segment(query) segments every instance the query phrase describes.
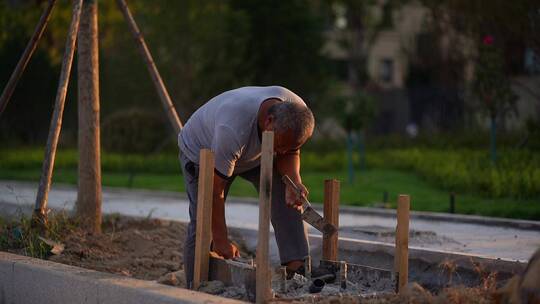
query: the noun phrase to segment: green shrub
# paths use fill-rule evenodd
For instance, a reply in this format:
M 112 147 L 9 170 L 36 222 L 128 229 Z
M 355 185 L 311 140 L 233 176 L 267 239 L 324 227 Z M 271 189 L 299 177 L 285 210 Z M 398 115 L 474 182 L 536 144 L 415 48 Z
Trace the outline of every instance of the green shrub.
M 104 121 L 102 125 L 102 145 L 104 150 L 114 152 L 148 153 L 156 151 L 163 141 L 167 141 L 169 137 L 169 133 L 164 123 L 162 116 L 164 116 L 148 110 L 134 108 L 130 109 L 118 111 L 108 116 Z
M 474 149 L 462 149 L 456 150 L 446 149 L 406 148 L 397 149 L 369 150 L 366 155 L 367 168 L 402 170 L 416 173 L 432 184 L 446 190 L 467 193 L 473 193 L 492 198 L 504 197 L 527 198 L 540 198 L 540 154 L 527 150 L 509 149 L 500 151 L 497 167 L 492 167 L 487 151 Z M 181 170 L 176 152 L 145 155 L 139 154 L 102 152 L 102 171 L 125 173 L 181 174 Z M 307 172 L 333 172 L 346 169 L 346 155 L 344 150 L 329 152 L 319 152 L 312 150 L 301 152 L 302 171 Z M 0 169 L 40 169 L 43 161 L 43 149 L 14 149 L 12 150 L 0 150 Z M 55 169 L 63 169 L 76 170 L 78 162 L 77 150 L 58 150 L 56 157 Z M 358 154 L 353 154 L 353 161 L 358 164 Z
M 465 149 L 459 150 L 409 149 L 396 149 L 373 152 L 368 154 L 367 162 L 370 167 L 387 168 L 414 171 L 425 179 L 450 191 L 463 191 L 481 194 L 488 197 L 501 197 L 532 198 L 540 196 L 540 156 L 536 153 L 524 150 L 509 150 L 501 151 L 497 167 L 493 167 L 486 152 L 482 151 Z

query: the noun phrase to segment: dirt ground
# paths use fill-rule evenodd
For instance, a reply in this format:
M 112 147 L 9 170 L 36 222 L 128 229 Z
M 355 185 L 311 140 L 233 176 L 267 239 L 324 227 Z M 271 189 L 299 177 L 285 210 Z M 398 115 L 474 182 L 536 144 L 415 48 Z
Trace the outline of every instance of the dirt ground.
M 97 235 L 90 235 L 78 230 L 74 231 L 63 240 L 66 249 L 59 255 L 53 255 L 48 258 L 52 261 L 100 271 L 114 273 L 145 280 L 156 280 L 166 273 L 180 270 L 182 263 L 183 242 L 186 228 L 183 224 L 154 219 L 136 220 L 123 217 L 108 217 L 104 222 L 103 234 Z
M 48 260 L 99 271 L 113 273 L 145 280 L 156 280 L 161 283 L 180 287 L 184 287 L 182 265 L 183 241 L 185 237 L 186 226 L 180 223 L 153 219 L 139 219 L 117 216 L 108 216 L 104 219 L 103 233 L 99 235 L 88 234 L 78 229 L 70 230 L 61 241 L 65 248 L 60 254 L 48 256 Z M 457 287 L 445 289 L 436 295 L 425 290 L 417 284 L 411 284 L 405 294 L 399 295 L 385 293 L 374 296 L 354 296 L 343 293 L 336 295 L 326 295 L 322 293 L 315 295 L 306 295 L 296 298 L 281 299 L 277 298 L 271 302 L 289 303 L 293 302 L 302 303 L 405 303 L 490 303 L 496 300 L 495 285 L 487 282 L 483 285 L 475 288 Z M 242 290 L 220 287 L 218 292 L 203 291 L 233 298 L 246 299 Z M 243 257 L 253 256 L 253 252 L 247 252 L 240 236 L 236 235 L 231 235 L 232 240 L 239 245 Z

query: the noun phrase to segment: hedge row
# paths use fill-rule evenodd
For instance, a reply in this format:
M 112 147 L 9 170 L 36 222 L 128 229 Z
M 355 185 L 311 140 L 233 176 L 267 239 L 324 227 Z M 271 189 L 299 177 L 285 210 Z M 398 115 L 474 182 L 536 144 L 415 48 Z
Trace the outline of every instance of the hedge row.
M 448 190 L 461 191 L 477 193 L 490 197 L 504 197 L 529 198 L 540 197 L 540 154 L 526 150 L 507 150 L 499 151 L 498 159 L 495 167 L 491 162 L 487 151 L 471 150 L 453 150 L 449 151 L 428 149 L 404 149 L 402 150 L 387 150 L 377 153 L 371 153 L 367 158 L 369 166 L 413 171 L 430 181 Z
M 171 154 L 145 154 L 147 155 L 135 154 L 101 153 L 101 162 L 102 170 L 108 172 L 126 172 L 149 173 L 180 173 L 181 170 L 177 155 Z M 45 152 L 41 149 L 29 149 L 0 150 L 0 171 L 2 168 L 9 169 L 37 169 L 41 168 Z M 56 155 L 55 168 L 62 169 L 76 169 L 78 165 L 78 152 L 75 150 L 59 150 Z
M 421 148 L 423 149 L 407 148 L 409 149 L 392 149 L 368 151 L 366 157 L 367 168 L 384 168 L 402 170 L 414 172 L 432 183 L 449 191 L 458 191 L 476 193 L 488 197 L 540 198 L 540 154 L 533 151 L 513 149 L 499 151 L 497 165 L 492 165 L 487 151 L 467 149 L 451 150 Z M 309 152 L 303 154 L 302 161 L 303 168 L 319 171 L 327 171 L 344 170 L 346 166 L 346 157 L 345 152 L 336 152 L 320 154 Z M 356 167 L 358 167 L 358 154 L 354 153 L 353 158 Z
M 416 173 L 432 183 L 449 191 L 457 191 L 475 193 L 488 197 L 540 198 L 540 154 L 532 151 L 512 149 L 499 151 L 498 161 L 496 167 L 491 164 L 487 151 L 467 149 L 455 150 L 429 149 L 425 148 L 420 149 L 408 148 L 406 149 L 392 149 L 368 151 L 366 157 L 367 169 L 384 168 L 411 171 Z M 106 172 L 123 172 L 179 174 L 181 172 L 177 154 L 150 154 L 146 155 L 110 153 L 102 153 L 102 170 Z M 308 171 L 333 172 L 346 169 L 347 163 L 346 153 L 342 151 L 325 153 L 319 153 L 311 151 L 302 153 L 302 169 Z M 43 149 L 14 149 L 12 150 L 0 150 L 0 169 L 41 169 L 43 158 Z M 55 167 L 63 169 L 77 169 L 78 155 L 76 150 L 60 150 L 57 154 Z M 359 161 L 359 154 L 354 154 L 353 158 L 357 168 Z

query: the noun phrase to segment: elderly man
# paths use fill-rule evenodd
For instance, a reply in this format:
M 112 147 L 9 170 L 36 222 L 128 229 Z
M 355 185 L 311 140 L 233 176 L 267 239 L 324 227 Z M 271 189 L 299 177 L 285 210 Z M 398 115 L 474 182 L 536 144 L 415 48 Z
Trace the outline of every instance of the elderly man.
M 192 287 L 196 225 L 199 149 L 211 149 L 215 155 L 215 171 L 213 185 L 213 206 L 212 223 L 213 251 L 227 259 L 239 256 L 239 250 L 229 241 L 225 217 L 224 204 L 229 189 L 235 177 L 239 176 L 249 181 L 258 189 L 259 185 L 261 145 L 262 132 L 266 130 L 275 132 L 274 142 L 275 160 L 272 191 L 271 220 L 274 229 L 281 262 L 293 273 L 303 271 L 304 260 L 309 252 L 306 232 L 299 211 L 301 199 L 296 191 L 281 182 L 281 176 L 286 174 L 295 182 L 302 191 L 302 196 L 307 196 L 308 192 L 302 181 L 300 174 L 300 159 L 299 148 L 311 137 L 314 127 L 314 116 L 301 98 L 286 88 L 275 86 L 268 87 L 245 87 L 225 92 L 213 98 L 196 111 L 190 118 L 178 137 L 180 156 L 187 194 L 190 201 L 189 213 L 190 217 L 184 249 L 184 268 L 188 287 Z

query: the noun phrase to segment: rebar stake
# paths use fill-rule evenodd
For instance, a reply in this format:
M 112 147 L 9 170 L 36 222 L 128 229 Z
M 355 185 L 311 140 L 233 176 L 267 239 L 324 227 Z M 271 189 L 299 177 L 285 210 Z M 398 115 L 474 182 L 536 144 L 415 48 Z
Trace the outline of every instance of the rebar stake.
M 310 279 L 311 280 L 312 263 L 311 256 L 307 256 L 305 264 L 305 276 L 309 282 Z
M 280 267 L 280 292 L 282 293 L 286 293 L 287 291 L 287 269 L 284 265 L 283 267 Z
M 347 265 L 345 261 L 340 261 L 340 287 L 342 291 L 347 289 Z

